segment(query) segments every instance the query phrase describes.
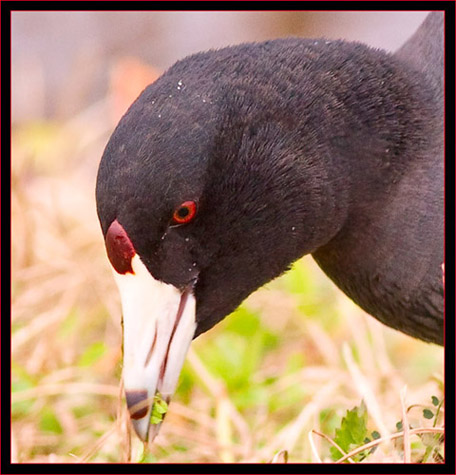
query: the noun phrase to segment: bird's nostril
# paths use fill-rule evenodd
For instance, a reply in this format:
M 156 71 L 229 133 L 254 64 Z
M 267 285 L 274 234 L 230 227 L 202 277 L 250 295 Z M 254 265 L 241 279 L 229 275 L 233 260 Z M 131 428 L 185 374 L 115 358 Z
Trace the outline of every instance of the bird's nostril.
M 140 419 L 146 416 L 150 405 L 151 401 L 149 401 L 147 390 L 126 390 L 125 393 L 127 406 L 130 413 L 131 419 Z

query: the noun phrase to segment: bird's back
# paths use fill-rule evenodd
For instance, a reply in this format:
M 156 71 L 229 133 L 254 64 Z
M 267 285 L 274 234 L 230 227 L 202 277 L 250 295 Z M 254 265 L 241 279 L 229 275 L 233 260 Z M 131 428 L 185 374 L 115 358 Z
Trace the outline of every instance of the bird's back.
M 395 56 L 408 63 L 418 70 L 424 73 L 434 88 L 440 100 L 440 104 L 442 107 L 443 97 L 444 52 L 444 16 L 443 12 L 432 12 L 426 18 L 422 24 L 414 34 L 395 54 Z

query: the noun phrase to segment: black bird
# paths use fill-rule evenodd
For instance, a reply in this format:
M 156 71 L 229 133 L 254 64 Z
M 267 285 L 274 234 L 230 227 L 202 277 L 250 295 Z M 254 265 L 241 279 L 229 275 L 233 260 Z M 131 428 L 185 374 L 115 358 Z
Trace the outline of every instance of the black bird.
M 154 83 L 145 89 L 120 121 L 104 151 L 99 170 L 96 189 L 97 207 L 107 251 L 120 291 L 123 310 L 124 379 L 127 401 L 135 430 L 142 440 L 148 437 L 152 401 L 157 392 L 169 402 L 191 340 L 223 319 L 257 288 L 286 271 L 301 256 L 311 253 L 324 272 L 357 304 L 385 324 L 424 341 L 443 343 L 443 14 L 431 13 L 411 39 L 394 55 L 353 42 L 293 38 L 251 43 L 195 54 L 179 61 Z

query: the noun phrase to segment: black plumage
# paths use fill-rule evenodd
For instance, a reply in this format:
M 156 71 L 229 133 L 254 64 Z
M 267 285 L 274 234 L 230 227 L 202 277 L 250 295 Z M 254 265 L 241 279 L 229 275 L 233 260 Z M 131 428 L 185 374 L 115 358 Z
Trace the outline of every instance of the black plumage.
M 109 257 L 121 295 L 124 318 L 124 359 L 123 374 L 127 403 L 137 435 L 144 440 L 156 436 L 159 426 L 149 423 L 155 398 L 170 400 L 190 341 L 228 315 L 254 290 L 286 271 L 295 260 L 310 252 L 323 270 L 350 298 L 383 323 L 422 340 L 443 344 L 443 75 L 443 13 L 431 13 L 408 42 L 394 55 L 353 42 L 290 38 L 235 46 L 196 54 L 178 62 L 139 96 L 119 123 L 107 145 L 100 164 L 96 188 L 97 207 Z
M 443 344 L 443 294 L 441 265 L 443 261 L 443 156 L 442 13 L 432 13 L 412 38 L 394 55 L 356 43 L 292 38 L 240 45 L 196 54 L 179 61 L 139 96 L 119 123 L 106 148 L 100 166 L 97 184 L 98 212 L 104 234 L 115 218 L 122 224 L 149 272 L 157 279 L 181 288 L 194 283 L 197 306 L 197 335 L 212 327 L 240 304 L 255 289 L 284 272 L 298 258 L 310 252 L 329 277 L 361 307 L 387 325 L 424 340 Z M 174 209 L 188 198 L 198 203 L 197 218 L 185 226 L 169 227 L 169 221 Z

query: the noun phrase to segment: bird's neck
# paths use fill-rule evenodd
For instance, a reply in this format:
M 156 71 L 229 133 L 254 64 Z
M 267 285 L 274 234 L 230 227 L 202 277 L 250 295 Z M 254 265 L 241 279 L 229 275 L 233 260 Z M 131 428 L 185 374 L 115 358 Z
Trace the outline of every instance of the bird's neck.
M 426 285 L 438 292 L 441 279 L 440 268 L 429 268 L 429 262 L 443 262 L 442 222 L 443 194 L 439 187 L 443 181 L 442 112 L 439 102 L 439 94 L 434 92 L 424 75 L 405 67 L 400 77 L 393 76 L 388 87 L 374 81 L 365 98 L 347 98 L 343 115 L 348 120 L 342 125 L 333 117 L 335 135 L 329 139 L 329 159 L 338 162 L 342 180 L 334 182 L 336 200 L 339 196 L 344 215 L 337 215 L 338 228 L 331 238 L 312 253 L 319 265 L 344 292 L 371 314 L 406 333 L 425 339 L 434 338 L 441 331 L 437 328 L 418 334 L 423 327 L 422 316 L 416 314 L 415 309 L 420 306 L 418 289 Z M 435 233 L 433 239 L 422 231 L 423 216 Z

